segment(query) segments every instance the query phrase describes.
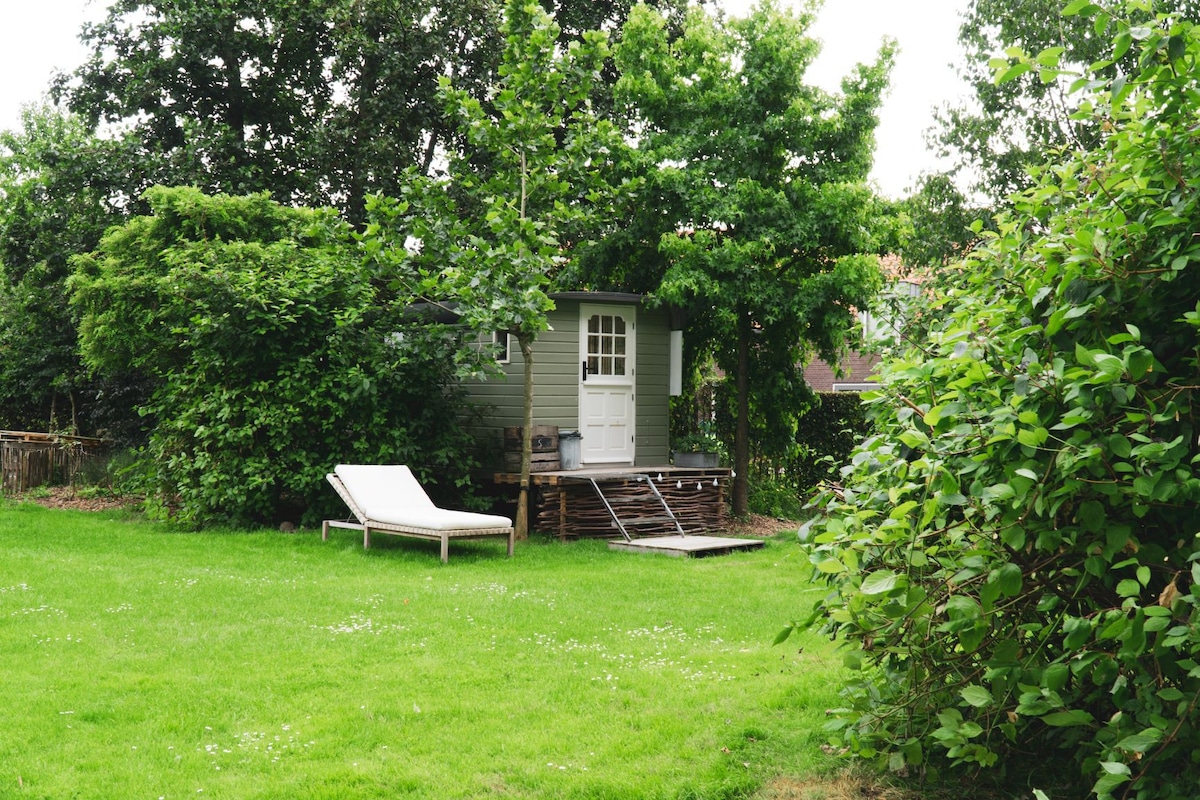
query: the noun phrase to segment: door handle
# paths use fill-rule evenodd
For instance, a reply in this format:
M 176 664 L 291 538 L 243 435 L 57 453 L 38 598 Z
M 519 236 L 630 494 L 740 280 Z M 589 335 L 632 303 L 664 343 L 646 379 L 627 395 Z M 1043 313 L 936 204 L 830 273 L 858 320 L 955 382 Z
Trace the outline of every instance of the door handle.
M 586 359 L 582 361 L 582 381 L 586 382 L 588 374 L 588 365 Z

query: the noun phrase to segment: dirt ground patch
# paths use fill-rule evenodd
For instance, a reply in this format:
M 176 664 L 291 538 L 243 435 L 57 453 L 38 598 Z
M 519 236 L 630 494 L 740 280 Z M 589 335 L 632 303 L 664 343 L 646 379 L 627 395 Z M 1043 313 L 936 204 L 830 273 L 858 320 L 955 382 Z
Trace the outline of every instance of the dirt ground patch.
M 772 517 L 752 514 L 744 519 L 732 519 L 727 534 L 735 536 L 751 536 L 763 538 L 770 538 L 780 533 L 796 533 L 801 523 L 797 521 L 782 520 Z
M 78 487 L 62 486 L 40 487 L 15 497 L 17 501 L 35 503 L 48 508 L 88 511 L 122 510 L 134 508 L 140 504 L 141 497 L 107 495 L 93 490 L 83 490 Z
M 916 800 L 913 794 L 883 786 L 875 781 L 860 777 L 847 775 L 828 779 L 800 780 L 788 778 L 779 778 L 774 780 L 755 796 L 755 800 Z

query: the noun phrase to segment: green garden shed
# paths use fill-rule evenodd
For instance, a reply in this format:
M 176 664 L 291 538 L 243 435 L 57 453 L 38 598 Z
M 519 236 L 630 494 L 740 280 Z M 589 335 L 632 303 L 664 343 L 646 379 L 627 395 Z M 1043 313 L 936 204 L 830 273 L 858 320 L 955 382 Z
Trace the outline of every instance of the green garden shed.
M 550 295 L 557 308 L 548 315 L 549 328 L 534 343 L 534 426 L 553 426 L 561 432 L 578 432 L 581 468 L 608 468 L 654 466 L 669 464 L 669 396 L 679 392 L 682 333 L 672 327 L 669 309 L 648 307 L 641 295 L 603 292 L 563 292 Z M 467 387 L 472 399 L 484 409 L 484 433 L 499 444 L 504 429 L 521 425 L 524 363 L 515 339 L 498 333 L 499 359 L 505 377 L 470 382 Z

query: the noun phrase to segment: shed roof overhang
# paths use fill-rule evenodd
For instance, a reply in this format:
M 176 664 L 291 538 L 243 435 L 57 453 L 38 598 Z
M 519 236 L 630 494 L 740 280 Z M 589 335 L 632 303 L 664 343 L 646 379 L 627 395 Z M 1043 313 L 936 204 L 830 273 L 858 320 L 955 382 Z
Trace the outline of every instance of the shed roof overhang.
M 642 305 L 648 300 L 645 294 L 605 291 L 562 291 L 547 294 L 553 300 L 568 300 L 591 303 L 606 303 L 628 305 Z M 410 305 L 405 312 L 409 317 L 422 317 L 441 323 L 452 324 L 458 321 L 459 317 L 456 310 L 458 304 L 454 302 L 439 304 L 423 302 Z M 666 306 L 670 317 L 670 326 L 673 331 L 685 327 L 687 316 L 684 312 L 672 306 Z
M 553 300 L 577 300 L 587 302 L 602 302 L 626 304 L 641 303 L 646 299 L 644 295 L 632 293 L 591 291 L 564 291 L 562 292 L 551 292 L 548 296 Z
M 551 300 L 575 300 L 583 302 L 594 302 L 620 304 L 643 304 L 647 302 L 647 296 L 642 294 L 606 291 L 565 291 L 548 293 Z M 669 314 L 670 330 L 681 330 L 686 326 L 687 314 L 682 310 L 670 305 L 664 306 Z

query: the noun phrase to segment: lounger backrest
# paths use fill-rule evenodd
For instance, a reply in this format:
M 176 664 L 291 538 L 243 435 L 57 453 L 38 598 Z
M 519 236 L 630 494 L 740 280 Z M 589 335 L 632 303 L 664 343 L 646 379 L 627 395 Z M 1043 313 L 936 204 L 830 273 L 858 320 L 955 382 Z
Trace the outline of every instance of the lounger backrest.
M 378 518 L 371 514 L 373 510 L 402 508 L 423 509 L 435 508 L 434 504 L 417 481 L 406 465 L 337 465 L 334 471 L 350 495 L 368 518 Z

